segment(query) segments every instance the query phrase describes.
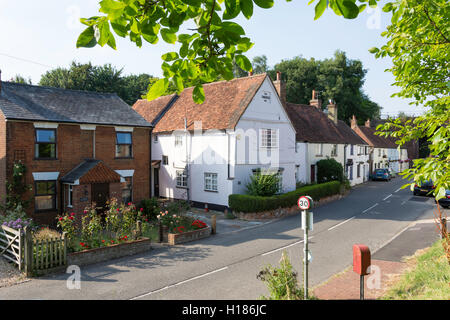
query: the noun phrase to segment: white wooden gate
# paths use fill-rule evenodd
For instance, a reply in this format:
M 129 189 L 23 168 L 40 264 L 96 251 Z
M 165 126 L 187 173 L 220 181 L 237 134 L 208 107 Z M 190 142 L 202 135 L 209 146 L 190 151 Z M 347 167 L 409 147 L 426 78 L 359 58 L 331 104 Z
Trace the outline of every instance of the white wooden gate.
M 8 260 L 13 262 L 18 265 L 19 270 L 23 270 L 23 236 L 21 230 L 17 230 L 6 226 L 0 225 L 0 255 L 1 255 Z

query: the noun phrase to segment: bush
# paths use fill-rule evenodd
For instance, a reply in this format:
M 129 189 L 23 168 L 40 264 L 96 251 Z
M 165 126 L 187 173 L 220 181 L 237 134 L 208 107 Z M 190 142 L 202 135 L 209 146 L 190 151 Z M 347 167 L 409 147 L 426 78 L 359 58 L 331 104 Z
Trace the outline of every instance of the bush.
M 25 227 L 26 226 L 32 226 L 32 219 L 27 217 L 27 216 L 20 203 L 14 209 L 6 210 L 6 211 L 5 215 L 0 214 L 0 224 L 16 229 L 21 229 Z
M 250 177 L 250 182 L 246 186 L 247 190 L 247 194 L 255 196 L 271 196 L 278 192 L 280 180 L 276 173 L 264 172 L 258 172 L 251 176 Z
M 262 296 L 261 299 L 268 300 L 302 300 L 304 297 L 303 291 L 297 280 L 297 273 L 293 269 L 292 265 L 285 251 L 283 251 L 279 269 L 275 268 L 270 265 L 262 269 L 257 276 L 257 278 L 265 283 L 270 293 L 269 297 Z
M 142 200 L 137 206 L 138 208 L 142 208 L 142 212 L 146 217 L 154 220 L 159 213 L 161 211 L 159 210 L 157 198 L 153 197 L 151 198 Z
M 343 182 L 344 178 L 343 168 L 341 164 L 334 159 L 324 159 L 316 162 L 317 168 L 317 179 L 318 183 L 322 183 L 332 181 L 336 181 Z
M 303 195 L 307 195 L 313 198 L 314 201 L 318 201 L 322 198 L 340 193 L 341 184 L 336 181 L 326 183 L 306 186 L 284 194 L 268 197 L 234 194 L 229 195 L 229 206 L 233 211 L 246 213 L 251 212 L 259 212 L 295 206 L 299 197 Z

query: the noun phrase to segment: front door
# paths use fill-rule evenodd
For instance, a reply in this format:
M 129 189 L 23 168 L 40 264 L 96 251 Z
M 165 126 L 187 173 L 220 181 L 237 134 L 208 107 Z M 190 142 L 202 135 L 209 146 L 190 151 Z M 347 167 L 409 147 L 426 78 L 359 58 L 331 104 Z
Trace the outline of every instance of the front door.
M 153 177 L 154 181 L 154 197 L 158 197 L 160 196 L 159 191 L 159 168 L 154 168 L 154 173 Z
M 310 172 L 311 183 L 315 182 L 315 165 L 311 165 L 311 174 Z
M 92 191 L 91 189 L 92 197 L 92 202 L 96 204 L 97 212 L 102 214 L 105 209 L 109 196 L 109 184 L 107 183 L 102 183 L 100 184 L 93 184 L 91 185 Z

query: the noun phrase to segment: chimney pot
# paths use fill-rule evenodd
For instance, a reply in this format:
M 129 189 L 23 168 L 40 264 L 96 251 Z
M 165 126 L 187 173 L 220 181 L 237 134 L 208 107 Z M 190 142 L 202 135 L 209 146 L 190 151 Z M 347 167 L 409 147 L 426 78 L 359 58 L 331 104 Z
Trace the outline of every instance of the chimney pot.
M 327 116 L 328 114 L 328 118 L 334 122 L 336 125 L 338 122 L 338 108 L 337 106 L 332 99 L 329 99 L 329 104 L 327 105 L 328 111 Z
M 310 100 L 310 105 L 319 109 L 320 111 L 321 109 L 321 102 L 318 98 L 317 93 L 315 90 L 312 90 L 312 100 Z
M 279 71 L 277 71 L 277 81 L 281 81 L 281 72 Z

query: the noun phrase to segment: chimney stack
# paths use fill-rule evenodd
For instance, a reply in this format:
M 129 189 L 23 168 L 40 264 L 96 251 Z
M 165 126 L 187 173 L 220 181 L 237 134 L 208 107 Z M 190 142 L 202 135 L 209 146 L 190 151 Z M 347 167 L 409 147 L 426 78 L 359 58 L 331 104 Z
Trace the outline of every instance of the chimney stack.
M 369 127 L 370 129 L 371 125 L 370 119 L 366 119 L 368 120 L 365 122 L 365 127 Z
M 279 96 L 282 103 L 284 106 L 286 103 L 286 86 L 285 82 L 281 79 L 281 72 L 279 71 L 277 71 L 276 81 L 273 81 L 273 83 Z
M 351 128 L 354 129 L 357 127 L 357 121 L 355 115 L 353 115 L 351 121 L 350 120 L 351 126 Z
M 328 110 L 328 118 L 334 122 L 336 125 L 338 122 L 338 108 L 334 101 L 331 99 L 330 98 L 329 103 L 327 106 Z
M 321 110 L 321 102 L 318 98 L 318 92 L 315 91 L 317 90 L 312 90 L 312 99 L 310 101 L 310 105 L 315 107 Z

